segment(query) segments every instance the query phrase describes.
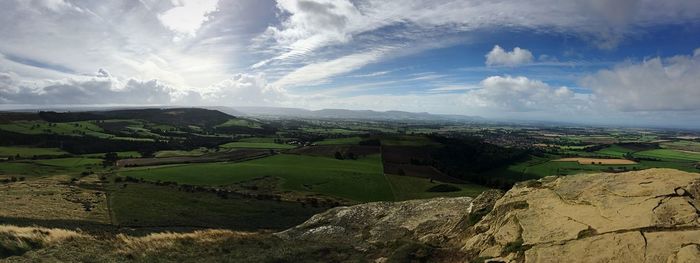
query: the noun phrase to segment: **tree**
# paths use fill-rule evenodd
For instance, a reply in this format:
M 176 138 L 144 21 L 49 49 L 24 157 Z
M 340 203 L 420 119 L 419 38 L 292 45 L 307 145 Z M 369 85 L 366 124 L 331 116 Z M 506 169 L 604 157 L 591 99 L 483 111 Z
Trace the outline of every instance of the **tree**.
M 342 154 L 338 151 L 336 151 L 335 154 L 335 158 L 339 160 L 343 160 L 344 159 Z

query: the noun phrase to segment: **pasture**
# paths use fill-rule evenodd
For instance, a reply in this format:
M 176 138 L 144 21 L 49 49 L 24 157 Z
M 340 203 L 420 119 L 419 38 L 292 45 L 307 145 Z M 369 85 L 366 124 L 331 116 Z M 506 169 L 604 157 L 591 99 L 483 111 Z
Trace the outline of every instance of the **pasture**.
M 297 146 L 287 144 L 283 144 L 270 142 L 251 142 L 239 141 L 237 142 L 232 142 L 220 145 L 219 147 L 222 149 L 232 149 L 243 148 L 264 149 L 291 149 Z
M 439 197 L 451 197 L 466 196 L 475 197 L 489 188 L 480 185 L 472 184 L 460 184 L 450 183 L 449 185 L 453 186 L 459 189 L 458 191 L 444 192 L 435 192 L 427 191 L 431 188 L 445 183 L 437 181 L 432 182 L 427 178 L 423 178 L 408 176 L 392 175 L 386 174 L 387 177 L 391 184 L 393 194 L 396 201 L 415 199 L 421 199 Z
M 577 162 L 582 165 L 591 165 L 595 164 L 602 165 L 624 165 L 637 164 L 634 161 L 625 159 L 616 159 L 594 158 L 587 158 L 575 157 L 573 158 L 563 158 L 554 160 L 552 161 L 559 162 Z
M 650 150 L 638 152 L 633 155 L 636 157 L 640 157 L 657 159 L 664 160 L 671 160 L 688 161 L 695 162 L 700 161 L 700 153 L 694 152 L 677 150 L 665 149 L 656 149 L 654 150 Z
M 68 153 L 57 148 L 42 148 L 26 147 L 17 146 L 13 147 L 0 147 L 0 157 L 4 157 L 19 156 L 23 158 L 27 158 L 35 156 L 56 156 L 67 155 Z
M 181 184 L 218 186 L 231 184 L 266 176 L 280 177 L 281 181 L 279 187 L 283 190 L 288 190 L 317 193 L 360 201 L 393 200 L 389 183 L 383 175 L 381 161 L 379 155 L 372 155 L 356 160 L 338 160 L 332 158 L 282 154 L 240 163 L 209 163 L 147 168 L 126 169 L 119 172 L 120 175 L 143 179 L 149 181 L 173 181 Z
M 314 143 L 316 145 L 355 145 L 359 144 L 359 142 L 363 139 L 359 137 L 347 137 L 345 138 L 339 138 L 327 139 Z
M 240 197 L 233 194 L 224 199 L 213 193 L 203 192 L 184 192 L 172 187 L 160 186 L 149 184 L 114 184 L 109 201 L 115 225 L 123 226 L 146 227 L 205 227 L 226 228 L 240 230 L 248 230 L 271 229 L 278 230 L 293 226 L 304 221 L 314 214 L 320 212 L 322 208 L 303 207 L 298 203 L 268 200 L 261 200 Z

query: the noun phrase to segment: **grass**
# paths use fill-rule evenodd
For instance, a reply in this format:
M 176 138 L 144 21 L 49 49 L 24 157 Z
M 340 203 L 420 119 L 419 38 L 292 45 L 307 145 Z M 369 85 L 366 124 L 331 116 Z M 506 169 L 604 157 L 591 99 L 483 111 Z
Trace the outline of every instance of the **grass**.
M 700 142 L 683 140 L 678 140 L 680 141 L 666 142 L 662 143 L 659 145 L 663 148 L 679 150 L 691 151 L 700 153 Z
M 319 208 L 303 207 L 298 203 L 280 202 L 269 200 L 258 200 L 250 198 L 242 198 L 230 194 L 227 199 L 222 199 L 213 193 L 203 192 L 189 192 L 179 191 L 175 188 L 145 184 L 129 184 L 125 187 L 121 184 L 114 187 L 110 200 L 113 217 L 119 226 L 163 226 L 172 227 L 177 226 L 226 228 L 239 230 L 280 229 L 291 227 L 304 221 L 312 215 L 321 211 Z
M 0 177 L 5 176 L 25 176 L 32 177 L 56 175 L 62 174 L 71 175 L 76 175 L 88 170 L 97 171 L 101 169 L 102 160 L 93 158 L 61 158 L 57 159 L 33 160 L 27 160 L 7 162 L 0 162 Z
M 358 137 L 348 137 L 346 138 L 342 138 L 328 139 L 321 141 L 315 143 L 315 145 L 357 145 L 361 140 L 362 142 L 362 138 Z
M 141 153 L 140 153 L 136 151 L 123 151 L 121 152 L 116 152 L 118 157 L 121 158 L 138 158 L 142 157 Z M 95 153 L 91 154 L 85 154 L 81 155 L 82 157 L 93 158 L 104 158 L 104 157 L 106 153 Z
M 191 151 L 177 150 L 169 150 L 159 151 L 155 153 L 155 157 L 157 158 L 174 157 L 194 157 L 203 155 L 209 151 L 205 148 L 198 148 L 200 149 L 189 150 Z
M 634 150 L 630 149 L 617 145 L 612 145 L 610 146 L 605 148 L 594 152 L 600 155 L 619 158 L 623 158 L 626 153 L 636 152 Z
M 404 136 L 398 136 L 383 138 L 381 140 L 381 145 L 392 146 L 419 146 L 440 145 L 437 143 L 424 136 L 412 136 L 406 135 Z
M 472 184 L 448 184 L 456 187 L 461 190 L 453 192 L 428 192 L 427 190 L 435 186 L 442 184 L 441 182 L 435 181 L 431 183 L 429 179 L 415 177 L 395 175 L 386 175 L 392 186 L 392 189 L 396 200 L 398 201 L 414 199 L 421 199 L 437 197 L 449 197 L 466 196 L 475 197 L 489 188 L 483 186 Z
M 654 159 L 669 160 L 691 161 L 695 162 L 700 161 L 700 153 L 679 151 L 680 150 L 662 149 L 653 149 L 655 150 L 650 150 L 638 152 L 634 154 L 635 157 L 656 158 Z
M 36 156 L 57 156 L 69 154 L 57 148 L 46 148 L 24 147 L 0 147 L 0 156 L 8 157 L 13 156 L 18 156 L 26 158 Z
M 244 127 L 258 129 L 262 128 L 261 124 L 259 123 L 254 121 L 243 119 L 231 119 L 221 124 L 215 126 L 216 128 L 223 127 L 233 127 L 231 126 Z
M 266 176 L 272 176 L 281 178 L 282 182 L 280 186 L 283 190 L 288 190 L 317 193 L 360 201 L 393 200 L 390 185 L 382 174 L 382 165 L 379 155 L 373 155 L 356 160 L 337 160 L 333 158 L 283 154 L 240 163 L 218 163 L 196 164 L 155 168 L 146 168 L 132 169 L 121 171 L 121 175 L 153 181 L 173 181 L 184 184 L 201 185 L 226 185 Z
M 13 132 L 27 134 L 56 134 L 76 136 L 90 136 L 102 138 L 110 138 L 115 136 L 104 132 L 104 130 L 92 122 L 88 121 L 57 123 L 51 123 L 43 121 L 17 121 L 7 124 L 0 124 L 0 129 Z
M 238 142 L 232 142 L 221 145 L 220 144 L 220 148 L 224 149 L 245 148 L 268 149 L 291 149 L 296 147 L 294 145 L 282 144 L 267 142 L 248 142 L 240 141 Z

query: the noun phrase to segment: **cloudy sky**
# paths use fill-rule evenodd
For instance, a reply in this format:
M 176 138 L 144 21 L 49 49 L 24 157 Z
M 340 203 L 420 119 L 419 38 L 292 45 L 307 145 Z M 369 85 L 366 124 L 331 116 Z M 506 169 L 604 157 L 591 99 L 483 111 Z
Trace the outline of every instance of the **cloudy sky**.
M 284 106 L 314 109 L 331 108 L 389 110 L 474 115 L 492 118 L 580 122 L 585 123 L 700 127 L 700 0 L 588 0 L 574 1 L 546 0 L 393 0 L 101 0 L 0 0 L 0 107 L 6 109 L 18 107 L 68 105 Z

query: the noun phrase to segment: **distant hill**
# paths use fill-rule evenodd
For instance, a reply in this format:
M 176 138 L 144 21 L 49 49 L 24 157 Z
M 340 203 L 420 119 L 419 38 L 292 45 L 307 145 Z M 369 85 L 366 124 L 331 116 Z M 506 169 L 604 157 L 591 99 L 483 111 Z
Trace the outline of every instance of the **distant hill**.
M 219 107 L 217 109 L 230 114 L 252 116 L 277 117 L 311 118 L 316 119 L 346 119 L 369 120 L 409 120 L 432 121 L 448 121 L 477 122 L 486 120 L 478 116 L 448 115 L 432 114 L 425 112 L 418 113 L 401 111 L 384 111 L 362 110 L 333 109 L 311 110 L 296 108 L 273 107 Z
M 120 119 L 140 119 L 155 123 L 169 124 L 177 126 L 196 125 L 196 126 L 209 127 L 223 123 L 235 117 L 217 110 L 213 110 L 197 108 L 169 108 L 165 109 L 149 108 L 147 109 L 132 109 L 101 111 L 77 112 L 63 112 L 45 111 L 39 112 L 39 116 L 43 119 L 52 122 L 67 122 L 89 120 Z

